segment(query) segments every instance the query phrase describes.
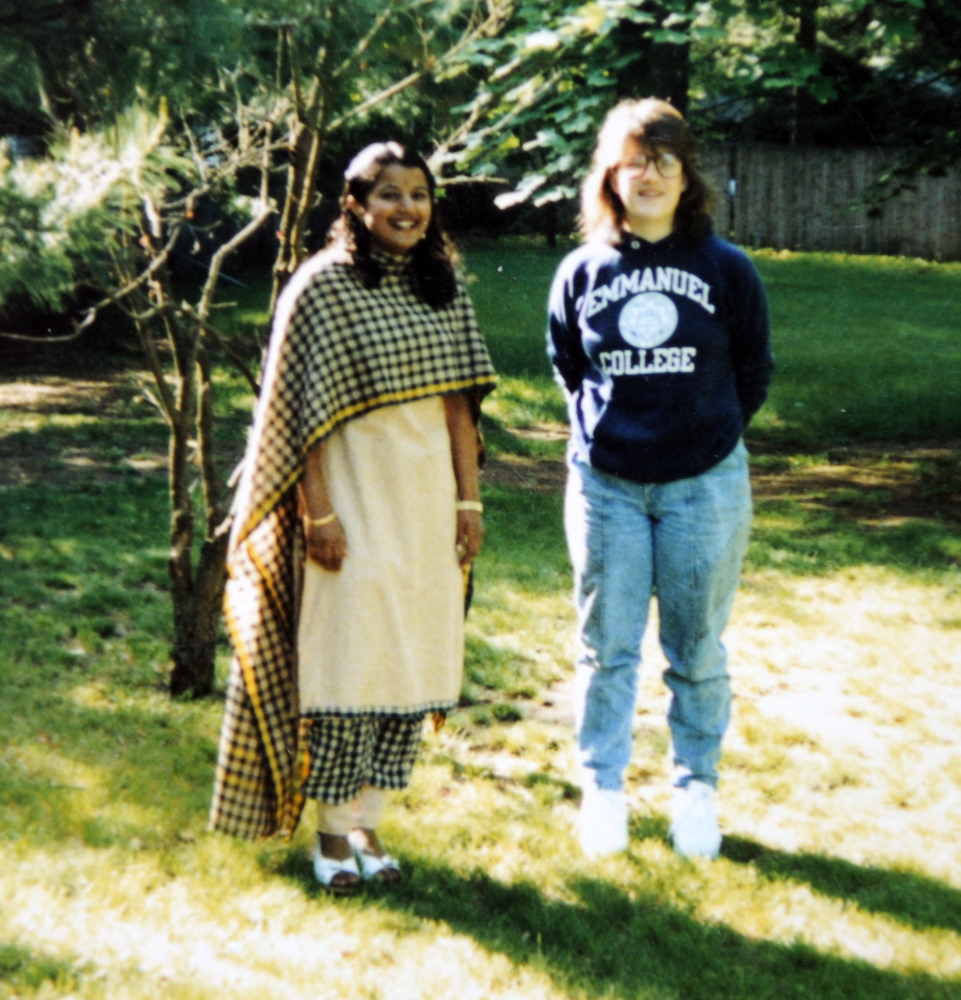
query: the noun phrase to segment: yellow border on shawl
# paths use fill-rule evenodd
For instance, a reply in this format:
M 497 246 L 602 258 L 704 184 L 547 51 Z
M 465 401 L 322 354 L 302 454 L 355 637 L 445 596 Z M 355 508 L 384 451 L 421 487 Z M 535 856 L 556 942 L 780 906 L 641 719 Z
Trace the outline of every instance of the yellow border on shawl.
M 497 385 L 495 375 L 453 381 L 414 389 L 397 391 L 383 394 L 370 400 L 347 407 L 330 418 L 310 435 L 304 445 L 305 452 L 314 444 L 329 434 L 340 424 L 351 418 L 384 405 L 455 392 L 459 389 Z M 298 479 L 301 472 L 299 468 L 266 500 L 261 503 L 249 516 L 243 528 L 238 532 L 236 544 L 239 545 L 274 508 L 279 500 Z
M 225 620 L 237 658 L 245 679 L 245 687 L 258 723 L 260 739 L 274 783 L 274 789 L 277 800 L 277 811 L 275 819 L 279 830 L 282 826 L 285 812 L 280 777 L 281 772 L 272 747 L 268 740 L 264 740 L 264 734 L 270 731 L 264 713 L 255 671 L 239 638 L 238 628 L 229 601 L 225 601 L 224 612 Z
M 269 574 L 266 567 L 258 556 L 254 547 L 249 542 L 246 546 L 248 556 L 263 582 L 275 612 L 282 622 L 290 637 L 293 638 L 293 632 L 292 625 L 287 615 L 273 579 Z
M 223 768 L 218 768 L 216 775 L 221 784 L 233 788 L 237 788 L 248 791 L 257 791 L 262 787 L 262 783 L 251 778 L 242 778 L 234 774 Z

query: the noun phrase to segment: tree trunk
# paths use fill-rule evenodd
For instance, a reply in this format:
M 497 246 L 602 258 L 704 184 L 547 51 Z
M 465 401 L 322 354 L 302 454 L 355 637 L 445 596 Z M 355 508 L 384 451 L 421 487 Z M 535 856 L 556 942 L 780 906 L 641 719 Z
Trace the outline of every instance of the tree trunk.
M 189 694 L 195 697 L 202 697 L 213 692 L 216 661 L 216 650 L 224 586 L 226 581 L 226 558 L 228 534 L 224 532 L 204 542 L 201 550 L 195 578 L 188 594 L 180 599 L 174 595 L 174 639 L 172 652 L 173 668 L 170 679 L 170 693 L 174 696 Z
M 174 613 L 173 669 L 170 680 L 170 693 L 175 696 L 189 693 L 196 698 L 213 692 L 218 634 L 225 581 L 229 523 L 222 502 L 220 482 L 215 462 L 213 396 L 210 360 L 202 342 L 203 332 L 199 329 L 179 332 L 179 344 L 188 350 L 175 352 L 181 383 L 178 405 L 180 420 L 172 427 L 170 483 L 173 513 L 170 561 L 169 565 Z M 195 518 L 190 486 L 192 467 L 195 463 L 199 467 L 204 501 L 204 538 L 197 567 L 193 569 L 192 548 L 195 535 Z M 189 430 L 196 430 L 196 460 L 191 462 Z
M 290 150 L 291 162 L 288 171 L 287 192 L 279 229 L 280 243 L 274 267 L 270 310 L 272 314 L 281 293 L 305 254 L 306 226 L 308 214 L 313 205 L 316 187 L 315 179 L 322 148 L 322 138 L 319 130 L 301 121 L 298 125 L 299 131 Z
M 791 137 L 791 144 L 806 145 L 813 144 L 818 103 L 805 85 L 794 88 L 793 101 L 793 125 Z M 804 52 L 814 56 L 817 50 L 817 13 L 820 6 L 820 0 L 800 0 L 798 7 L 798 30 L 796 38 L 798 47 Z
M 626 20 L 620 22 L 618 30 L 619 47 L 622 54 L 631 56 L 632 60 L 618 74 L 617 97 L 624 98 L 658 97 L 669 101 L 682 115 L 687 113 L 690 70 L 690 45 L 669 42 L 659 43 L 652 40 L 649 26 Z M 668 11 L 660 5 L 654 5 L 649 10 L 660 21 L 667 17 Z M 686 31 L 690 22 L 686 20 L 683 25 L 677 25 L 676 30 Z

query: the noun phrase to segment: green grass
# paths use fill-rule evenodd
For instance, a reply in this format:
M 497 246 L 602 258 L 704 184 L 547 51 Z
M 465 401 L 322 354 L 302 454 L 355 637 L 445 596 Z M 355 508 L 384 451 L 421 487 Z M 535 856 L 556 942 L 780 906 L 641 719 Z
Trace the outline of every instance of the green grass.
M 958 736 L 961 584 L 957 504 L 961 473 L 949 444 L 959 429 L 946 371 L 958 360 L 950 308 L 961 287 L 958 267 L 813 255 L 755 255 L 771 291 L 779 367 L 771 399 L 752 435 L 757 514 L 744 585 L 727 638 L 738 696 L 722 769 L 723 855 L 714 863 L 690 863 L 674 856 L 667 837 L 667 735 L 655 621 L 649 630 L 627 789 L 632 811 L 631 851 L 593 864 L 581 859 L 570 831 L 578 801 L 567 704 L 573 616 L 561 521 L 563 403 L 543 357 L 543 297 L 559 253 L 525 241 L 467 247 L 479 314 L 504 378 L 484 411 L 491 477 L 485 486 L 487 537 L 470 618 L 463 704 L 426 743 L 412 784 L 388 809 L 383 835 L 409 875 L 399 886 L 333 902 L 312 881 L 309 816 L 291 844 L 240 844 L 204 831 L 223 703 L 171 701 L 164 691 L 171 615 L 166 590 L 167 504 L 165 479 L 145 461 L 164 454 L 165 432 L 131 380 L 113 378 L 111 392 L 77 394 L 57 405 L 0 409 L 0 706 L 0 998 L 103 1000 L 299 997 L 731 1000 L 826 998 L 961 1000 L 961 740 Z M 251 398 L 239 378 L 218 376 L 226 468 L 242 445 Z M 243 322 L 257 323 L 261 291 L 245 290 Z M 219 685 L 230 653 L 221 643 Z
M 563 249 L 551 249 L 539 240 L 515 239 L 499 241 L 475 240 L 465 245 L 466 266 L 471 280 L 470 292 L 496 368 L 509 375 L 526 378 L 538 375 L 551 376 L 545 351 L 546 311 L 547 293 L 556 267 L 565 252 L 573 248 L 575 244 L 564 244 Z
M 0 982 L 22 991 L 26 990 L 32 993 L 42 988 L 49 991 L 51 987 L 68 992 L 78 986 L 78 977 L 68 962 L 33 955 L 25 950 L 11 945 L 0 945 Z
M 957 311 L 961 304 L 961 264 L 939 265 L 899 258 L 856 257 L 834 254 L 793 254 L 761 251 L 753 255 L 769 291 L 778 368 L 770 402 L 758 422 L 758 430 L 784 442 L 806 444 L 858 439 L 943 440 L 961 436 L 961 342 L 957 336 Z

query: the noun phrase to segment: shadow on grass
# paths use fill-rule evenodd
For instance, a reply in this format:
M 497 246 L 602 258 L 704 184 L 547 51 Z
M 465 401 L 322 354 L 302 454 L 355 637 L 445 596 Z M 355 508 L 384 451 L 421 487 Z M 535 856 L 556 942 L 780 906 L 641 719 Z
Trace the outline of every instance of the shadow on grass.
M 759 873 L 772 880 L 789 880 L 806 883 L 820 894 L 855 904 L 859 909 L 873 913 L 886 914 L 917 930 L 940 928 L 961 934 L 961 892 L 928 877 L 914 873 L 859 866 L 845 860 L 812 854 L 789 854 L 769 849 L 748 839 L 725 837 L 722 854 L 734 862 L 753 864 Z
M 560 495 L 500 486 L 490 486 L 485 491 L 485 548 L 476 565 L 477 583 L 475 598 L 478 604 L 491 600 L 489 588 L 501 585 L 535 594 L 549 594 L 562 590 L 566 592 L 570 585 L 570 574 L 562 523 L 562 503 Z
M 91 415 L 76 425 L 51 425 L 21 429 L 0 433 L 0 485 L 37 483 L 63 490 L 78 490 L 118 480 L 135 485 L 143 478 L 165 480 L 169 433 L 167 429 L 154 415 L 147 413 L 128 418 L 104 418 L 101 414 Z M 218 419 L 218 432 L 224 444 L 218 457 L 218 465 L 226 476 L 242 455 L 249 417 L 244 413 Z M 80 415 L 75 407 L 69 416 L 77 420 Z
M 861 509 L 851 509 L 844 497 L 821 499 L 817 505 L 798 499 L 775 499 L 757 496 L 751 540 L 746 557 L 747 571 L 771 569 L 795 576 L 825 575 L 851 567 L 876 566 L 923 579 L 938 578 L 961 567 L 961 538 L 956 521 L 940 516 L 896 516 L 898 511 L 891 508 L 871 512 L 870 518 Z M 562 498 L 559 491 L 551 492 L 500 483 L 485 489 L 487 544 L 477 565 L 479 605 L 490 600 L 490 585 L 505 584 L 539 594 L 570 590 L 570 575 L 563 530 Z
M 813 474 L 806 467 L 792 468 L 789 458 L 772 469 L 771 456 L 764 456 L 751 473 L 755 492 L 755 514 L 746 562 L 747 571 L 771 569 L 795 576 L 821 576 L 851 567 L 876 566 L 923 579 L 939 579 L 961 567 L 961 538 L 958 528 L 961 511 L 961 472 L 945 459 L 937 465 L 938 481 L 933 483 L 935 462 L 901 456 L 898 479 L 885 468 L 886 456 L 879 453 L 877 460 L 850 467 L 848 476 L 824 459 L 824 471 Z M 485 486 L 487 544 L 477 566 L 478 579 L 484 583 L 504 583 L 540 594 L 569 589 L 570 573 L 563 532 L 563 465 L 557 459 L 513 458 L 512 463 L 494 457 Z M 868 488 L 864 479 L 879 478 L 881 488 Z M 478 587 L 478 600 L 488 599 L 489 588 Z
M 879 1000 L 893 998 L 961 999 L 961 984 L 939 980 L 931 976 L 881 970 L 865 962 L 822 953 L 809 946 L 752 940 L 724 926 L 703 923 L 652 895 L 633 895 L 600 879 L 574 876 L 565 885 L 574 902 L 548 898 L 532 883 L 502 884 L 479 870 L 464 876 L 443 865 L 418 861 L 406 868 L 407 876 L 397 887 L 371 888 L 347 905 L 369 905 L 424 920 L 441 921 L 455 932 L 469 936 L 485 949 L 549 975 L 559 989 L 584 997 L 653 998 L 680 997 L 701 1000 L 782 1000 L 796 998 Z M 291 852 L 276 873 L 300 885 L 311 898 L 320 894 L 304 852 Z

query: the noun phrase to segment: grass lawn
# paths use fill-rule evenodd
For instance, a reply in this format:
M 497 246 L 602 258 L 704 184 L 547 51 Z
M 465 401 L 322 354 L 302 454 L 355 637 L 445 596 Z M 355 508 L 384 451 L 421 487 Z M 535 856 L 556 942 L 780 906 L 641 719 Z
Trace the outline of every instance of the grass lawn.
M 385 816 L 384 838 L 405 865 L 404 883 L 337 902 L 317 890 L 309 867 L 310 814 L 290 845 L 240 843 L 204 831 L 222 702 L 171 702 L 164 692 L 170 619 L 166 585 L 165 436 L 132 373 L 90 364 L 71 372 L 23 365 L 0 384 L 0 998 L 474 998 L 961 999 L 961 492 L 958 309 L 961 267 L 897 260 L 761 253 L 754 255 L 770 290 L 779 367 L 772 396 L 750 433 L 757 522 L 728 639 L 737 698 L 721 774 L 722 857 L 714 863 L 679 860 L 667 841 L 667 729 L 655 621 L 649 631 L 627 788 L 632 810 L 632 846 L 624 856 L 593 863 L 580 858 L 571 830 L 577 799 L 571 753 L 569 573 L 560 525 L 564 410 L 542 354 L 543 297 L 560 252 L 531 243 L 477 243 L 466 248 L 473 295 L 504 382 L 487 409 L 487 547 L 478 565 L 462 705 L 439 733 L 428 735 L 414 781 Z M 251 399 L 237 378 L 222 374 L 220 401 L 227 465 L 240 449 Z M 256 319 L 256 288 L 240 317 Z

